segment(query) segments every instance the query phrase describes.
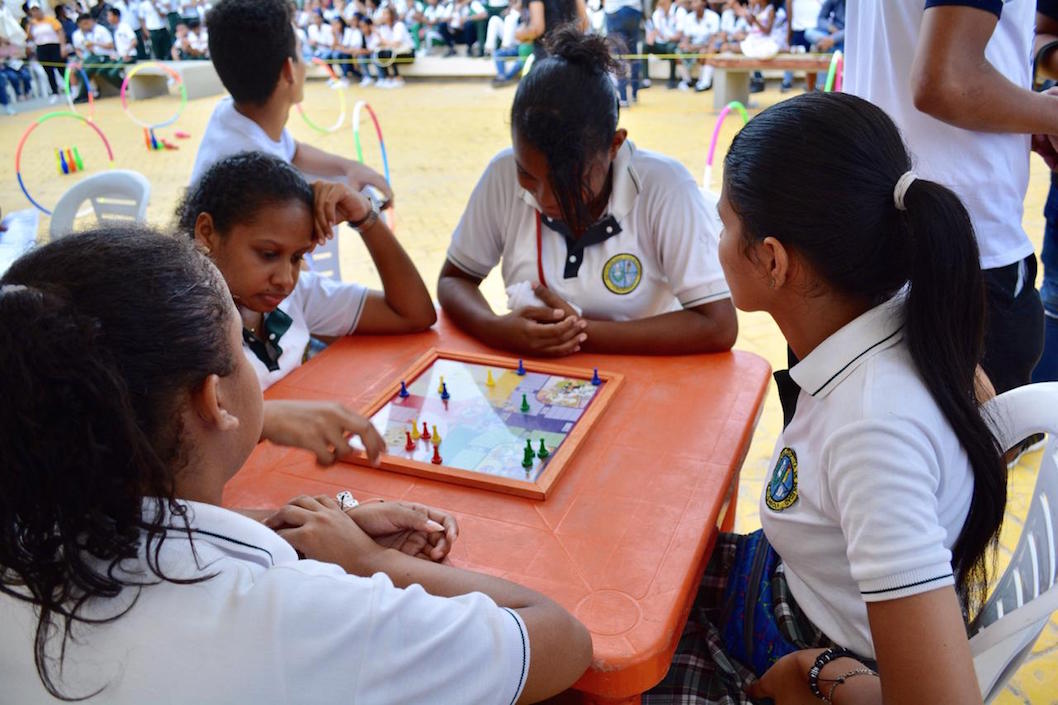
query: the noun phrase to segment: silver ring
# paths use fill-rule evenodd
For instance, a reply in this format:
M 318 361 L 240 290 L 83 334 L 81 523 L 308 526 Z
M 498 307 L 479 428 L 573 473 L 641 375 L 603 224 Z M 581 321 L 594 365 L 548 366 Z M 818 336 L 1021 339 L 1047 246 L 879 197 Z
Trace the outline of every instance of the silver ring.
M 354 497 L 352 493 L 348 490 L 343 490 L 337 494 L 335 498 L 339 505 L 340 510 L 345 511 L 356 507 L 359 503 Z

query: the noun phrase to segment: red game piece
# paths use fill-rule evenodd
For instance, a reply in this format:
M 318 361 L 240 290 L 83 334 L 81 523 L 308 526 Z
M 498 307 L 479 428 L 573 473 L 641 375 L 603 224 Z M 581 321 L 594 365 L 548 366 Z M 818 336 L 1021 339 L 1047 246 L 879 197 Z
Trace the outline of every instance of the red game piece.
M 405 449 L 408 451 L 413 451 L 416 447 L 415 443 L 412 439 L 409 431 L 406 431 L 406 442 Z
M 431 457 L 431 462 L 436 465 L 440 465 L 442 463 L 442 459 L 439 453 L 439 446 L 434 446 L 434 451 L 432 459 Z
M 425 440 L 430 440 L 431 436 L 427 426 L 427 422 L 423 422 L 423 429 L 421 433 L 421 438 Z

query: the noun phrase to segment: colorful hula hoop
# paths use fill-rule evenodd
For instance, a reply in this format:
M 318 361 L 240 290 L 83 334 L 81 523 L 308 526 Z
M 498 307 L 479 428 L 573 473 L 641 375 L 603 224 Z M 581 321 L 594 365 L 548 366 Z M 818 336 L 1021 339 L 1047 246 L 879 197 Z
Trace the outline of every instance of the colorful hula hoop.
M 837 49 L 832 56 L 823 92 L 842 91 L 843 73 L 843 52 Z
M 77 113 L 71 89 L 71 70 L 75 68 L 80 74 L 83 86 L 86 91 L 88 96 L 89 112 L 89 120 L 95 120 L 95 114 L 94 97 L 90 85 L 88 77 L 81 63 L 76 61 L 72 61 L 68 63 L 64 72 L 63 84 L 70 113 L 71 112 Z
M 340 103 L 340 114 L 335 124 L 328 128 L 319 125 L 308 116 L 304 111 L 301 103 L 296 104 L 298 111 L 302 118 L 308 126 L 317 132 L 323 134 L 328 134 L 333 133 L 340 129 L 344 123 L 347 111 L 347 103 L 345 93 L 340 87 L 336 86 L 338 92 Z M 336 81 L 340 80 L 330 65 L 330 64 L 315 56 L 311 61 L 315 64 L 323 66 L 332 79 Z
M 51 211 L 47 209 L 34 199 L 28 191 L 21 174 L 21 158 L 24 146 L 28 138 L 37 127 L 54 118 L 70 118 L 81 121 L 97 133 L 106 149 L 110 168 L 114 167 L 114 155 L 110 144 L 99 126 L 91 120 L 74 112 L 66 111 L 55 111 L 43 115 L 30 125 L 23 134 L 18 143 L 15 155 L 15 167 L 17 181 L 22 191 L 31 204 L 46 215 L 51 215 Z
M 717 143 L 722 124 L 727 116 L 733 111 L 738 111 L 742 118 L 744 125 L 748 123 L 749 117 L 745 107 L 740 101 L 731 101 L 721 110 L 716 121 L 709 148 L 705 170 L 703 176 L 702 188 L 708 190 L 711 182 L 711 175 Z
M 169 126 L 178 120 L 187 105 L 187 91 L 183 81 L 178 72 L 166 65 L 155 61 L 148 61 L 133 65 L 127 70 L 120 89 L 120 96 L 122 107 L 128 117 L 141 127 L 149 129 L 156 129 Z M 148 67 L 155 68 L 163 71 L 173 78 L 180 90 L 181 96 L 181 102 L 175 114 L 167 120 L 152 124 L 141 121 L 132 114 L 128 108 L 127 89 L 131 78 L 140 71 Z
M 354 105 L 352 125 L 357 161 L 364 163 L 360 134 L 360 117 L 362 109 L 366 109 L 374 126 L 380 148 L 383 165 L 383 174 L 387 184 L 391 184 L 390 171 L 387 152 L 380 124 L 375 113 L 369 104 L 362 100 Z M 384 212 L 387 216 L 387 224 L 391 230 L 395 230 L 395 215 L 393 207 Z

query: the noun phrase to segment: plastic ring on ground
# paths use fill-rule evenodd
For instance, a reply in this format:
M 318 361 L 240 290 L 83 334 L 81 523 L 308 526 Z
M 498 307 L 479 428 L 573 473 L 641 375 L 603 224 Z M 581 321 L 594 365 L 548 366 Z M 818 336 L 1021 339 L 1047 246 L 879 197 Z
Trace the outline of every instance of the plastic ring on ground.
M 309 127 L 321 134 L 330 134 L 339 130 L 342 126 L 346 117 L 347 109 L 347 103 L 345 94 L 340 86 L 336 86 L 339 95 L 340 109 L 340 113 L 338 118 L 334 125 L 327 127 L 320 126 L 307 115 L 304 110 L 301 103 L 296 104 L 298 111 L 302 118 Z M 334 81 L 340 80 L 330 65 L 318 57 L 314 57 L 311 61 L 315 64 L 323 66 Z
M 157 129 L 171 125 L 179 119 L 187 104 L 187 91 L 180 74 L 167 65 L 154 61 L 150 61 L 135 64 L 129 67 L 120 88 L 120 96 L 122 107 L 128 117 L 141 127 L 149 129 Z M 146 68 L 154 68 L 164 71 L 174 80 L 180 89 L 181 97 L 181 102 L 175 114 L 167 120 L 153 124 L 144 122 L 135 117 L 128 108 L 127 89 L 130 81 L 137 73 Z
M 50 216 L 51 212 L 32 197 L 25 185 L 21 172 L 21 157 L 26 141 L 36 128 L 48 121 L 55 118 L 70 118 L 81 121 L 97 133 L 106 149 L 111 169 L 114 165 L 114 155 L 110 144 L 105 135 L 96 123 L 86 117 L 70 111 L 55 111 L 43 115 L 31 124 L 23 134 L 18 143 L 15 154 L 15 168 L 17 181 L 22 191 L 31 204 L 46 215 Z
M 352 124 L 357 160 L 362 163 L 364 162 L 360 133 L 360 120 L 361 110 L 366 109 L 375 129 L 380 148 L 383 165 L 383 175 L 387 183 L 391 186 L 390 170 L 388 162 L 388 156 L 380 124 L 371 106 L 366 101 L 360 100 L 354 106 Z M 386 218 L 386 222 L 392 232 L 395 228 L 395 210 L 391 207 L 382 213 Z
M 721 111 L 718 116 L 713 132 L 709 148 L 705 170 L 703 176 L 703 189 L 708 190 L 710 185 L 711 179 L 712 167 L 714 160 L 717 143 L 721 127 L 725 119 L 732 111 L 736 111 L 741 115 L 744 125 L 748 123 L 749 117 L 745 107 L 740 101 L 730 101 Z
M 63 84 L 70 112 L 78 113 L 77 112 L 71 90 L 71 69 L 76 68 L 80 75 L 84 89 L 87 93 L 88 97 L 89 111 L 89 119 L 94 121 L 95 115 L 94 97 L 90 85 L 88 77 L 81 63 L 76 61 L 68 62 L 64 73 Z

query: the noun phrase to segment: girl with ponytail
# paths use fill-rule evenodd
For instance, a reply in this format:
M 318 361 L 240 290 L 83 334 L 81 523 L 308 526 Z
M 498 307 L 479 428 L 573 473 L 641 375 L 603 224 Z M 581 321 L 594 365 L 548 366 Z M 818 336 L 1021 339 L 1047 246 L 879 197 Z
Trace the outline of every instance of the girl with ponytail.
M 223 486 L 241 467 L 262 433 L 262 397 L 254 369 L 241 350 L 243 325 L 220 271 L 188 240 L 138 228 L 77 233 L 35 250 L 16 261 L 0 280 L 0 488 L 0 702 L 26 704 L 79 700 L 120 705 L 156 702 L 203 703 L 532 703 L 570 687 L 591 661 L 591 638 L 581 624 L 549 599 L 513 583 L 436 563 L 447 555 L 458 530 L 451 515 L 405 501 L 355 503 L 349 493 L 298 497 L 260 522 L 220 507 Z
M 853 95 L 814 92 L 777 104 L 752 120 L 735 139 L 726 160 L 719 212 L 724 224 L 719 257 L 738 309 L 769 312 L 783 333 L 798 363 L 775 375 L 784 412 L 784 428 L 776 444 L 760 506 L 762 530 L 748 536 L 721 535 L 668 675 L 643 703 L 748 703 L 770 698 L 776 703 L 980 704 L 965 628 L 982 601 L 989 561 L 1004 513 L 1007 481 L 1000 450 L 980 412 L 974 377 L 982 354 L 985 292 L 973 230 L 966 209 L 949 189 L 918 177 L 898 131 L 884 111 Z

